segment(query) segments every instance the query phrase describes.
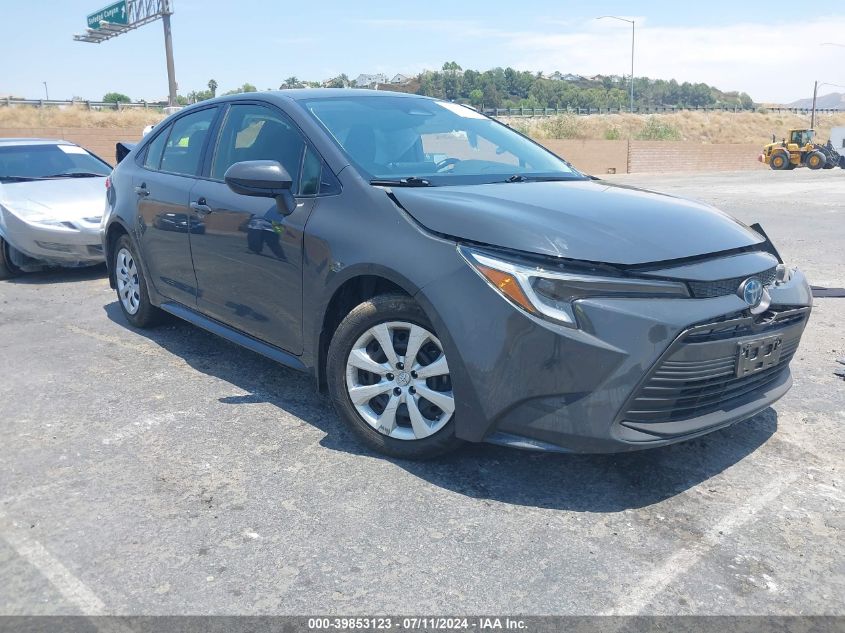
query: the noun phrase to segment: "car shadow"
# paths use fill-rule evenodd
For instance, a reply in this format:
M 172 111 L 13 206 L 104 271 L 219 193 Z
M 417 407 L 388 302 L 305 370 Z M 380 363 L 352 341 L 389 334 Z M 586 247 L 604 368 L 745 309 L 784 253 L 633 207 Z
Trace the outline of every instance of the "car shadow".
M 77 268 L 52 268 L 37 272 L 23 273 L 16 277 L 13 277 L 5 281 L 9 283 L 23 285 L 35 285 L 69 283 L 74 283 L 82 281 L 87 281 L 106 277 L 108 273 L 107 268 L 105 264 L 81 267 Z
M 311 376 L 287 368 L 175 318 L 155 330 L 138 330 L 127 323 L 117 303 L 113 302 L 103 308 L 112 321 L 147 338 L 169 352 L 183 359 L 194 369 L 232 384 L 248 394 L 221 398 L 220 402 L 228 404 L 269 403 L 326 432 L 320 444 L 329 449 L 385 459 L 433 485 L 468 497 L 539 508 L 608 513 L 648 506 L 674 496 L 704 482 L 750 455 L 765 443 L 777 431 L 777 413 L 770 408 L 744 422 L 683 443 L 643 451 L 606 455 L 586 455 L 528 452 L 485 444 L 469 444 L 449 455 L 430 461 L 418 462 L 385 458 L 363 446 L 334 412 L 327 396 L 316 393 Z

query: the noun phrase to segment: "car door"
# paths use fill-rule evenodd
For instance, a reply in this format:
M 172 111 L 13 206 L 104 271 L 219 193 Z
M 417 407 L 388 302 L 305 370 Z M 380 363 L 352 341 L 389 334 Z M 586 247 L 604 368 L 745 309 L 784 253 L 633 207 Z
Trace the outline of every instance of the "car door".
M 197 309 L 209 316 L 257 338 L 294 354 L 302 353 L 302 251 L 304 226 L 314 204 L 316 190 L 305 190 L 300 182 L 307 145 L 303 135 L 286 115 L 274 107 L 256 102 L 239 102 L 229 106 L 217 137 L 216 146 L 206 166 L 206 177 L 200 179 L 190 195 L 196 223 L 190 231 L 190 242 L 198 288 Z M 275 160 L 281 163 L 293 178 L 292 192 L 296 198 L 296 208 L 290 215 L 284 216 L 273 199 L 252 197 L 233 193 L 223 181 L 224 174 L 232 164 L 249 160 Z M 319 159 L 305 162 L 315 167 L 319 176 L 320 163 Z
M 149 280 L 161 295 L 192 307 L 196 304 L 196 283 L 188 236 L 191 225 L 190 192 L 196 182 L 209 132 L 218 110 L 217 106 L 187 113 L 159 132 L 147 147 L 143 156 L 143 166 L 133 177 L 133 185 L 138 201 L 137 227 L 142 258 L 149 274 Z

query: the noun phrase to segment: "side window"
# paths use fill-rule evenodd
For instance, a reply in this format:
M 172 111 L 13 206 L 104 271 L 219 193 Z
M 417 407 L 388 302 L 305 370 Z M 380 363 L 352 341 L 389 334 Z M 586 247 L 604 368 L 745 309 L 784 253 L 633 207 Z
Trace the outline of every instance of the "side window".
M 301 195 L 316 195 L 319 191 L 322 162 L 319 156 L 311 147 L 307 147 L 303 166 L 300 190 Z
M 253 160 L 275 160 L 285 167 L 293 181 L 293 193 L 297 194 L 299 189 L 298 184 L 305 143 L 300 133 L 284 115 L 264 106 L 248 104 L 236 104 L 231 106 L 221 131 L 211 170 L 211 178 L 221 181 L 227 169 L 234 163 Z
M 147 147 L 146 155 L 144 161 L 144 167 L 153 170 L 158 170 L 160 167 L 162 154 L 170 132 L 170 125 L 157 135 Z
M 197 174 L 202 157 L 203 145 L 210 126 L 216 114 L 217 108 L 209 108 L 182 117 L 173 123 L 161 160 L 161 170 L 168 172 L 193 176 Z

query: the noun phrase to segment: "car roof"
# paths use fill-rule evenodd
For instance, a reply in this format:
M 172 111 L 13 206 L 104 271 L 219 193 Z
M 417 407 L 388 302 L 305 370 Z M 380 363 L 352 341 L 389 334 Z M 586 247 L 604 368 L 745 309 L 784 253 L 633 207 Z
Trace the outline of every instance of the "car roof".
M 401 97 L 423 99 L 431 99 L 430 97 L 409 93 L 383 90 L 339 88 L 308 88 L 302 89 L 275 90 L 246 93 L 236 93 L 198 102 L 180 111 L 180 113 L 200 107 L 212 104 L 229 102 L 235 100 L 257 99 L 274 101 L 283 100 L 292 100 L 297 101 L 314 98 L 348 98 L 371 97 Z
M 65 140 L 57 139 L 33 138 L 0 138 L 0 147 L 7 146 L 18 146 L 41 145 L 75 145 L 75 144 Z

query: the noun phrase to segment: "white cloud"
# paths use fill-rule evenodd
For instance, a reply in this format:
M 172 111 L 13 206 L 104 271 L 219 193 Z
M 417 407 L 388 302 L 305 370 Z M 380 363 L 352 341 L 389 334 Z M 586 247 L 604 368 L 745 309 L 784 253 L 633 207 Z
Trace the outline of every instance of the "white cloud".
M 770 24 L 745 23 L 724 27 L 658 27 L 638 24 L 636 36 L 635 73 L 639 76 L 706 82 L 725 90 L 743 90 L 759 101 L 789 101 L 811 95 L 814 80 L 845 84 L 845 49 L 821 46 L 821 42 L 842 40 L 845 29 L 845 16 L 830 16 L 796 23 Z M 622 23 L 603 20 L 581 24 L 579 31 L 557 34 L 542 32 L 512 32 L 505 42 L 513 66 L 523 69 L 572 72 L 583 74 L 620 74 L 630 72 L 630 28 Z

